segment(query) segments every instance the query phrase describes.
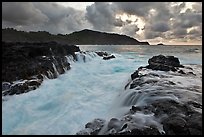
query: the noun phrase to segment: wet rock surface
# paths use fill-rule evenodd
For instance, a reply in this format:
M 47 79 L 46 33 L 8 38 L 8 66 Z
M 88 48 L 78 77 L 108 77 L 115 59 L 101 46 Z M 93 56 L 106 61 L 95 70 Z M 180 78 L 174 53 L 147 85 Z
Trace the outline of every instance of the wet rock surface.
M 149 65 L 147 66 L 146 67 L 146 68 L 155 70 L 170 71 L 170 70 L 172 71 L 176 71 L 178 67 L 182 67 L 184 66 L 180 65 L 179 59 L 173 56 L 169 56 L 159 55 L 158 56 L 154 56 L 148 60 Z
M 97 55 L 102 57 L 110 55 L 106 52 L 100 51 L 94 53 L 98 54 Z
M 23 93 L 34 89 L 39 86 L 42 81 L 44 76 L 51 79 L 56 78 L 59 74 L 63 74 L 65 71 L 70 69 L 70 65 L 65 56 L 69 55 L 76 59 L 75 52 L 76 52 L 80 51 L 79 47 L 72 45 L 62 44 L 54 42 L 37 42 L 33 43 L 25 42 L 2 42 L 2 78 L 2 82 L 8 82 L 12 84 L 13 81 L 24 80 L 33 80 L 33 81 L 22 84 L 17 84 L 8 89 L 7 87 L 6 91 L 1 95 L 10 95 Z M 4 83 L 4 87 L 6 86 Z M 1 91 L 5 91 L 4 89 Z
M 118 100 L 122 103 L 121 107 L 129 107 L 129 111 L 128 111 L 122 116 L 118 118 L 114 117 L 108 120 L 102 120 L 107 122 L 104 122 L 96 130 L 93 125 L 98 125 L 93 122 L 91 122 L 92 127 L 85 127 L 86 134 L 89 135 L 93 133 L 102 134 L 111 135 L 202 135 L 202 69 L 202 65 L 181 65 L 178 59 L 172 56 L 168 57 L 163 56 L 152 57 L 149 61 L 149 65 L 145 67 L 139 67 L 130 77 L 131 79 L 129 83 L 125 86 L 125 90 L 118 96 Z M 77 134 L 83 134 L 80 130 Z M 154 63 L 159 61 L 159 65 Z
M 24 82 L 13 84 L 7 89 L 5 90 L 1 90 L 3 91 L 2 94 L 3 96 L 7 95 L 11 95 L 18 94 L 27 93 L 29 91 L 34 90 L 40 86 L 42 82 L 42 78 L 41 80 L 37 79 L 34 80 L 34 79 L 30 80 L 25 80 Z
M 111 56 L 103 57 L 104 60 L 108 60 L 116 57 L 113 55 L 109 55 Z
M 97 135 L 101 129 L 104 125 L 105 124 L 105 120 L 101 119 L 94 119 L 93 121 L 88 123 L 85 125 L 85 129 L 78 132 L 77 135 Z
M 103 57 L 104 60 L 109 60 L 115 58 L 115 56 L 110 54 L 106 52 L 100 51 L 94 53 L 98 54 L 96 55 Z

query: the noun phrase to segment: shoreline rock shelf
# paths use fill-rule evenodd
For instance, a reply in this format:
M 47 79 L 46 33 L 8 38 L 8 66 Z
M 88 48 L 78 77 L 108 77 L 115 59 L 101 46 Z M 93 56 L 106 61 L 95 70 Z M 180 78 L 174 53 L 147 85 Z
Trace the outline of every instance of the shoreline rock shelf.
M 67 70 L 71 69 L 70 64 L 68 60 L 73 61 L 79 61 L 79 58 L 84 58 L 82 59 L 85 63 L 85 56 L 89 56 L 84 52 L 80 51 L 79 47 L 73 45 L 61 44 L 53 41 L 53 42 L 2 42 L 2 51 L 3 49 L 2 62 L 3 66 L 2 67 L 2 96 L 10 95 L 26 93 L 39 87 L 44 79 L 53 79 L 57 78 L 60 74 L 64 74 Z M 105 60 L 111 59 L 116 57 L 115 56 L 99 50 L 96 54 L 101 57 Z
M 2 42 L 2 48 L 3 52 L 2 59 L 2 86 L 7 88 L 1 95 L 8 95 L 19 94 L 24 93 L 37 88 L 42 82 L 44 76 L 50 79 L 57 78 L 58 75 L 65 73 L 65 71 L 70 69 L 70 64 L 67 60 L 66 56 L 73 56 L 73 59 L 76 59 L 75 51 L 76 52 L 80 51 L 79 47 L 72 45 L 62 44 L 54 42 L 29 42 L 31 43 L 25 42 Z
M 76 133 L 78 135 L 96 135 L 100 134 L 113 135 L 202 135 L 202 74 L 200 73 L 202 69 L 202 65 L 181 65 L 177 57 L 169 56 L 158 55 L 153 57 L 147 62 L 150 64 L 144 67 L 139 67 L 131 76 L 130 82 L 125 86 L 125 90 L 117 97 L 125 107 L 129 106 L 129 111 L 121 117 L 119 118 L 112 117 L 112 118 L 108 120 L 97 118 L 90 122 L 86 124 L 85 129 L 82 130 Z

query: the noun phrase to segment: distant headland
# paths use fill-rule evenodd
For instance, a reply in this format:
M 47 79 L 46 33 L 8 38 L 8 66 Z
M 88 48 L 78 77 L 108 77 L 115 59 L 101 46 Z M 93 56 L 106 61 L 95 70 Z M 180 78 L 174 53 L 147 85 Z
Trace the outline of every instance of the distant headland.
M 66 43 L 76 45 L 151 45 L 147 42 L 141 42 L 131 37 L 114 33 L 110 33 L 95 31 L 86 29 L 79 31 L 74 32 L 69 34 L 59 34 L 55 35 L 45 31 L 39 31 L 35 32 L 33 31 L 27 32 L 23 31 L 19 31 L 12 28 L 5 28 L 7 29 L 2 29 L 2 41 L 11 42 L 47 42 L 54 41 L 60 43 Z

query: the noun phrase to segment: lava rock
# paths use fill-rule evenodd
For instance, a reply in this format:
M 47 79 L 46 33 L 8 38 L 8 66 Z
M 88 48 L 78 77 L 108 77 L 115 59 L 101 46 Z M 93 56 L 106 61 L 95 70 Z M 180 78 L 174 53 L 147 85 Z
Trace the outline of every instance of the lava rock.
M 97 135 L 101 129 L 104 125 L 105 124 L 105 120 L 101 119 L 94 119 L 93 121 L 86 124 L 85 127 L 87 129 L 83 130 L 82 130 L 76 133 L 78 135 Z
M 110 56 L 103 57 L 104 60 L 108 60 L 116 57 L 113 55 L 112 55 Z
M 138 106 L 132 106 L 132 109 L 131 107 L 130 112 L 134 113 L 138 111 L 142 111 L 142 108 Z
M 59 74 L 63 74 L 65 71 L 70 69 L 70 65 L 65 56 L 69 55 L 73 56 L 74 60 L 76 57 L 75 52 L 76 52 L 80 51 L 79 47 L 72 45 L 62 44 L 55 42 L 3 42 L 2 40 L 2 50 L 4 51 L 2 55 L 2 81 L 12 82 L 18 80 L 22 79 L 24 80 L 33 79 L 31 78 L 37 75 L 39 79 L 43 79 L 42 75 L 46 76 L 49 78 L 55 78 L 57 77 L 56 71 L 59 73 Z M 9 92 L 5 92 L 3 95 L 9 94 L 10 95 L 17 94 L 25 92 L 30 91 L 30 89 L 34 89 L 40 85 L 36 83 L 35 82 L 36 86 L 34 87 L 28 88 L 28 83 L 26 83 L 21 85 L 19 84 L 11 88 Z M 55 72 L 53 65 L 57 68 Z
M 115 58 L 115 56 L 107 53 L 107 52 L 102 51 L 99 51 L 95 52 L 97 55 L 103 57 L 104 60 L 108 60 L 114 58 Z
M 112 120 L 111 118 L 108 124 L 108 130 L 114 129 L 116 132 L 120 130 L 120 128 L 123 123 L 116 118 L 112 118 Z M 113 131 L 112 132 L 113 134 Z
M 187 130 L 186 125 L 187 123 L 185 119 L 178 115 L 174 116 L 170 116 L 166 119 L 163 122 L 163 126 L 164 130 L 167 135 L 187 135 L 189 134 L 188 132 L 188 128 Z
M 148 64 L 150 65 L 146 66 L 146 68 L 154 70 L 168 71 L 172 70 L 170 71 L 176 71 L 177 69 L 177 67 L 182 67 L 184 66 L 180 65 L 180 63 L 179 59 L 173 56 L 169 56 L 159 55 L 158 56 L 154 56 L 148 60 Z
M 11 87 L 7 90 L 2 93 L 3 96 L 8 95 L 20 94 L 25 93 L 29 91 L 34 90 L 41 85 L 42 81 L 43 80 L 31 80 L 21 83 L 19 83 L 11 85 Z
M 117 135 L 161 135 L 161 133 L 157 130 L 159 129 L 153 128 L 149 127 L 151 128 L 138 129 L 136 128 L 130 131 L 121 132 L 114 134 Z
M 98 51 L 100 52 L 94 52 L 98 54 L 97 55 L 102 57 L 110 55 L 106 52 Z
M 179 70 L 178 73 L 185 74 L 186 74 L 183 70 Z
M 131 73 L 131 78 L 132 80 L 139 77 L 138 70 L 136 70 L 132 75 Z
M 2 82 L 2 91 L 5 91 L 10 89 L 11 85 L 11 83 L 7 82 Z

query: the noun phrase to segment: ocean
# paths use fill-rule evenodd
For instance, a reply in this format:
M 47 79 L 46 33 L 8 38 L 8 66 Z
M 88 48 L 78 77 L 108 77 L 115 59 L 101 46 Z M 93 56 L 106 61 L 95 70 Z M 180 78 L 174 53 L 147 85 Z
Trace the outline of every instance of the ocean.
M 130 75 L 139 67 L 148 65 L 148 59 L 159 54 L 178 57 L 182 65 L 202 65 L 202 46 L 169 46 L 125 45 L 80 45 L 79 48 L 86 53 L 77 53 L 78 61 L 74 61 L 69 57 L 67 57 L 71 65 L 71 69 L 64 74 L 55 79 L 45 79 L 39 88 L 33 91 L 23 94 L 10 96 L 6 96 L 6 101 L 2 101 L 2 134 L 6 135 L 9 134 L 20 134 L 35 135 L 44 134 L 53 135 L 76 134 L 79 130 L 83 129 L 85 124 L 91 121 L 95 118 L 101 118 L 109 120 L 112 117 L 119 117 L 125 113 L 128 109 L 128 108 L 114 110 L 116 105 L 114 104 L 120 104 L 120 100 L 117 99 L 119 94 L 123 93 L 126 85 L 130 79 Z M 93 51 L 105 51 L 115 56 L 116 58 L 109 60 L 104 60 Z M 203 84 L 199 80 L 197 84 Z

